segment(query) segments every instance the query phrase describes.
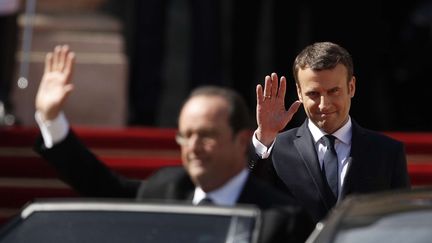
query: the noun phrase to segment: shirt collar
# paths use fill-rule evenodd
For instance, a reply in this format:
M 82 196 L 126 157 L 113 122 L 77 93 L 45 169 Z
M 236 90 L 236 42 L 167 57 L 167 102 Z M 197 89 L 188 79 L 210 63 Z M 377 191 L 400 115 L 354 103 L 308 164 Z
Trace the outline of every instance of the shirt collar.
M 232 178 L 221 187 L 217 189 L 207 193 L 203 191 L 200 187 L 196 187 L 194 192 L 193 203 L 195 205 L 199 203 L 203 199 L 206 197 L 211 198 L 216 205 L 231 206 L 235 205 L 249 174 L 249 171 L 245 168 L 238 174 Z
M 348 121 L 339 129 L 332 134 L 334 136 L 341 142 L 345 144 L 350 145 L 351 144 L 352 130 L 352 124 L 350 116 L 348 116 Z M 308 127 L 313 137 L 315 144 L 325 135 L 327 135 L 328 134 L 319 129 L 309 118 L 308 120 Z

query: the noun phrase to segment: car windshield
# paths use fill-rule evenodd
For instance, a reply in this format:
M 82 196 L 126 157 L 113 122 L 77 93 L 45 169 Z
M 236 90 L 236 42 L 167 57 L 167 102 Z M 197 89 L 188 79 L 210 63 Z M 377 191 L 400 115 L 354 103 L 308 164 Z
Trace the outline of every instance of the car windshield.
M 247 243 L 256 242 L 255 232 L 259 225 L 257 208 L 231 208 L 205 206 L 149 204 L 131 203 L 91 203 L 67 202 L 65 203 L 42 203 L 31 205 L 21 212 L 21 216 L 0 230 L 0 243 L 24 243 L 32 242 L 55 243 L 91 243 L 98 242 L 109 243 L 132 242 L 152 243 L 156 242 L 205 243 L 217 243 L 226 242 Z
M 335 243 L 344 243 L 348 242 L 353 243 L 381 242 L 404 243 L 408 242 L 413 243 L 427 243 L 431 242 L 432 236 L 432 211 L 428 210 L 417 210 L 419 211 L 402 212 L 396 214 L 392 213 L 378 219 L 362 218 L 364 219 L 359 218 L 347 225 L 342 226 L 335 237 Z

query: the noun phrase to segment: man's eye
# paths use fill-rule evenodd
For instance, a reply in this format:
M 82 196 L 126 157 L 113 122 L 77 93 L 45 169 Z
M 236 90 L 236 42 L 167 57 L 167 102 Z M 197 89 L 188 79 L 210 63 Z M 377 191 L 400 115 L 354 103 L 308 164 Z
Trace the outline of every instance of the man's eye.
M 199 137 L 203 138 L 207 138 L 205 139 L 209 138 L 212 139 L 210 138 L 215 138 L 216 136 L 217 135 L 213 132 L 203 132 L 199 134 Z
M 332 89 L 328 92 L 331 94 L 336 94 L 341 90 L 339 88 L 335 88 L 333 89 Z
M 319 97 L 319 93 L 317 92 L 309 92 L 308 91 L 307 96 L 311 98 L 315 98 Z

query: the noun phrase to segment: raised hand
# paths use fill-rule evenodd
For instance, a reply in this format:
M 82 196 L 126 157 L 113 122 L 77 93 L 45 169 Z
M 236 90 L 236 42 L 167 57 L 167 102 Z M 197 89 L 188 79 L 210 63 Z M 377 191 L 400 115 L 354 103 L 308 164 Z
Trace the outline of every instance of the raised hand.
M 276 73 L 272 73 L 271 76 L 266 76 L 264 89 L 259 83 L 256 88 L 257 99 L 256 116 L 258 127 L 256 131 L 257 139 L 264 145 L 268 146 L 272 143 L 279 131 L 281 131 L 289 122 L 297 111 L 301 104 L 298 100 L 293 103 L 287 111 L 284 103 L 286 91 L 286 79 L 283 75 L 280 80 L 280 84 L 278 84 L 278 77 Z
M 40 112 L 43 120 L 52 120 L 58 116 L 62 108 L 67 97 L 73 89 L 73 85 L 71 82 L 72 73 L 75 59 L 75 54 L 69 50 L 67 44 L 62 46 L 56 46 L 53 52 L 50 52 L 46 55 L 44 73 L 36 95 L 35 106 L 36 106 L 36 110 Z

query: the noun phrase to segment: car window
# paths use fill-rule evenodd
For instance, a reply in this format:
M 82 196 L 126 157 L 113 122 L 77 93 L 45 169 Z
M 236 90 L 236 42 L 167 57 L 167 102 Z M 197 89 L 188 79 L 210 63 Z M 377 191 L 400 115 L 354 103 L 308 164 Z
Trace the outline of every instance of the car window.
M 431 242 L 432 236 L 432 211 L 428 210 L 417 210 L 419 211 L 414 211 L 398 213 L 393 213 L 372 221 L 369 217 L 359 218 L 347 225 L 341 227 L 336 234 L 334 243 L 344 243 L 348 242 L 353 243 L 359 243 L 376 242 L 383 243 L 387 242 L 398 243 L 404 243 L 408 242 L 413 243 L 427 243 Z
M 224 242 L 251 243 L 256 241 L 256 234 L 259 223 L 257 208 L 196 206 L 188 205 L 175 205 L 128 203 L 41 203 L 31 205 L 21 212 L 21 217 L 0 229 L 0 243 L 25 243 L 32 242 L 55 243 L 93 243 L 97 242 L 110 243 L 138 242 L 143 243 L 163 243 L 168 242 L 191 243 L 220 243 Z

